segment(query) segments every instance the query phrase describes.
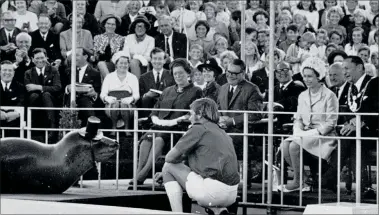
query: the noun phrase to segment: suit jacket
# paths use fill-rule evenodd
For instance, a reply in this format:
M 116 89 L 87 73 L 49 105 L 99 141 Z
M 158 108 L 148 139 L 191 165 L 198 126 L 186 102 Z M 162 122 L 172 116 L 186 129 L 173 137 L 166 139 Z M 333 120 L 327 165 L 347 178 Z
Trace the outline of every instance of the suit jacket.
M 161 76 L 161 80 L 159 88 L 157 89 L 154 76 L 153 71 L 148 72 L 142 75 L 141 76 L 139 80 L 140 94 L 142 96 L 146 93 L 151 89 L 155 89 L 158 90 L 162 91 L 168 87 L 176 84 L 173 77 L 170 72 L 170 71 L 164 69 L 162 74 Z
M 264 93 L 269 90 L 269 78 L 266 72 L 265 67 L 264 67 L 253 72 L 252 75 L 251 82 L 259 87 L 261 93 Z M 274 78 L 274 84 L 276 85 L 278 82 L 276 78 Z M 266 97 L 264 100 L 268 101 L 268 93 L 266 93 Z
M 185 34 L 180 33 L 173 31 L 172 45 L 171 43 L 170 45 L 173 50 L 174 59 L 179 58 L 186 58 L 187 44 L 187 38 Z M 160 34 L 155 37 L 155 47 L 157 47 L 165 51 L 165 38 L 164 34 Z
M 335 94 L 338 98 L 339 104 L 339 112 L 342 113 L 346 112 L 350 112 L 350 110 L 348 107 L 348 92 L 350 87 L 350 83 L 347 83 L 347 81 L 340 96 L 339 95 L 339 88 L 337 87 L 332 87 L 331 89 Z M 340 115 L 339 116 L 338 121 L 338 125 L 344 124 L 347 120 L 352 118 L 352 116 Z
M 122 36 L 126 36 L 130 33 L 130 29 L 129 29 L 132 22 L 131 21 L 130 16 L 129 18 L 129 13 L 125 15 L 121 18 L 121 25 L 117 28 L 115 32 L 120 35 Z
M 5 60 L 9 60 L 13 62 L 15 59 L 15 50 L 7 53 L 3 51 L 1 51 L 0 55 L 1 61 Z M 0 31 L 0 46 L 4 46 L 8 44 L 8 34 L 7 36 L 4 28 L 1 28 Z M 12 39 L 12 41 L 10 41 L 16 45 L 16 36 L 22 31 L 18 28 L 16 26 L 13 32 Z
M 281 84 L 277 84 L 274 89 L 274 101 L 284 106 L 284 112 L 295 112 L 297 111 L 298 99 L 299 94 L 307 89 L 300 83 L 296 83 L 298 82 L 291 81 L 285 89 L 281 92 L 280 85 Z M 281 122 L 285 123 L 290 123 L 293 116 L 291 115 L 279 115 L 278 117 Z
M 61 81 L 59 73 L 57 69 L 51 66 L 45 66 L 44 77 L 44 84 L 42 85 L 43 91 L 44 92 L 48 92 L 52 94 L 52 95 L 59 96 L 61 91 Z M 35 67 L 32 68 L 25 73 L 24 83 L 25 85 L 30 84 L 35 84 L 39 85 L 39 77 Z
M 88 64 L 81 82 L 79 82 L 79 74 L 80 73 L 76 72 L 76 82 L 79 83 L 91 84 L 96 92 L 99 94 L 100 94 L 101 88 L 101 79 L 99 71 L 95 69 L 90 65 Z M 69 79 L 70 81 L 71 72 L 71 68 L 67 68 L 65 73 L 68 78 L 68 82 L 66 82 L 64 86 L 68 86 L 70 84 Z
M 60 42 L 59 40 L 60 46 L 61 54 L 65 59 L 67 55 L 65 54 L 69 51 L 72 50 L 72 29 L 70 29 L 66 31 L 60 33 Z M 81 38 L 78 37 L 77 43 L 77 47 L 79 47 L 80 46 L 89 50 L 92 50 L 93 48 L 93 38 L 91 32 L 87 31 L 89 30 L 82 29 L 81 32 Z
M 228 93 L 230 88 L 230 84 L 226 84 L 221 87 L 218 98 L 218 104 L 220 110 L 240 110 L 259 111 L 263 111 L 263 104 L 262 97 L 260 93 L 259 89 L 256 85 L 249 82 L 243 79 L 237 86 L 233 94 L 231 101 L 228 101 Z M 222 116 L 228 116 L 233 118 L 235 122 L 235 127 L 238 129 L 242 129 L 244 120 L 243 117 L 243 113 L 221 113 Z M 262 114 L 249 114 L 248 117 L 249 121 L 258 121 L 262 119 Z
M 30 61 L 28 63 L 25 58 L 18 66 L 15 70 L 15 73 L 14 80 L 21 83 L 22 84 L 24 84 L 24 79 L 26 71 L 34 67 L 35 66 L 33 62 L 32 61 L 31 57 L 29 57 Z
M 374 77 L 376 78 L 373 78 L 369 81 L 365 91 L 364 94 L 363 98 L 361 111 L 363 112 L 372 113 L 379 113 L 379 77 Z M 370 132 L 370 135 L 374 137 L 378 137 L 379 131 L 378 133 L 379 125 L 379 116 L 363 116 L 362 118 Z
M 25 88 L 22 84 L 14 80 L 13 79 L 9 87 L 9 91 L 8 94 L 5 94 L 4 89 L 4 87 L 0 81 L 1 88 L 0 91 L 0 106 L 24 106 L 24 102 Z
M 44 41 L 39 30 L 39 29 L 35 31 L 30 33 L 30 34 L 32 38 L 32 42 L 30 50 L 34 50 L 36 48 L 44 48 L 46 51 L 49 62 L 53 62 L 57 59 L 61 59 L 60 47 L 59 40 L 59 35 L 56 34 L 49 30 L 48 35 L 47 33 L 46 41 Z

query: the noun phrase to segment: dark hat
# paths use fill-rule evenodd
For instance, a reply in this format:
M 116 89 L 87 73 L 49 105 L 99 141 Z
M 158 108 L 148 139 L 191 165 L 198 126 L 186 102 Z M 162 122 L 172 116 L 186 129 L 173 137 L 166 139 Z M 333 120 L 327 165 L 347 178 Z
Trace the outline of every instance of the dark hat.
M 145 24 L 147 32 L 149 30 L 151 26 L 149 21 L 146 16 L 142 15 L 138 15 L 135 19 L 131 24 L 130 27 L 130 31 L 133 32 L 135 31 L 135 25 L 138 23 L 143 22 Z
M 106 14 L 108 15 L 104 15 L 101 19 L 100 22 L 102 26 L 103 26 L 108 19 L 113 18 L 115 19 L 117 23 L 115 24 L 118 26 L 120 26 L 121 22 L 121 18 L 119 16 L 112 14 Z
M 88 118 L 88 119 L 86 128 L 82 128 L 79 132 L 81 136 L 82 136 L 86 139 L 90 140 L 95 139 L 100 139 L 102 135 L 102 132 L 98 131 L 100 125 L 100 121 L 101 122 L 99 118 L 92 116 Z
M 335 50 L 333 51 L 329 54 L 329 55 L 327 59 L 328 60 L 328 64 L 331 65 L 334 63 L 334 58 L 337 56 L 342 56 L 344 59 L 347 58 L 348 55 L 344 52 L 346 51 L 339 50 Z
M 216 60 L 217 59 L 211 58 L 207 60 L 202 64 L 197 67 L 197 69 L 202 72 L 203 72 L 203 68 L 208 68 L 214 71 L 215 75 L 215 77 L 220 76 L 218 75 L 222 74 L 222 69 L 218 64 Z

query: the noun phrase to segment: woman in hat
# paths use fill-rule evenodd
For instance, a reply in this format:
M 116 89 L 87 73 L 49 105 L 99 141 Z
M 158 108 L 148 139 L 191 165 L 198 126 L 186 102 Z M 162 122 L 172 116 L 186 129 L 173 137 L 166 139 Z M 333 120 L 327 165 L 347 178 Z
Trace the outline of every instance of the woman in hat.
M 107 75 L 104 80 L 103 83 L 100 96 L 101 100 L 106 104 L 106 107 L 113 108 L 124 108 L 133 107 L 140 97 L 139 90 L 139 83 L 137 77 L 128 71 L 129 67 L 130 57 L 123 52 L 119 52 L 115 54 L 113 59 L 115 63 L 116 67 L 116 71 Z M 131 117 L 133 112 L 122 110 L 124 111 L 117 110 L 113 111 L 107 110 L 106 111 L 107 116 L 111 118 L 112 122 L 112 129 L 116 129 L 117 122 L 121 117 L 124 122 L 125 129 L 129 129 L 130 116 Z M 126 132 L 126 136 L 130 136 L 130 132 Z M 110 135 L 115 135 L 114 130 Z
M 321 138 L 316 136 L 336 136 L 335 127 L 337 123 L 339 104 L 336 95 L 322 83 L 327 71 L 323 61 L 319 58 L 315 57 L 311 57 L 302 62 L 301 70 L 304 81 L 308 89 L 299 95 L 297 111 L 294 122 L 293 131 L 294 136 L 287 138 L 279 149 L 283 150 L 285 161 L 294 169 L 294 176 L 293 180 L 282 187 L 283 192 L 299 191 L 302 182 L 300 178 L 300 171 L 303 171 L 303 167 L 300 166 L 300 150 L 303 150 L 303 158 L 307 160 L 303 162 L 317 162 L 319 155 L 325 163 L 329 158 L 336 145 L 335 139 Z M 302 191 L 309 191 L 311 188 L 304 184 Z M 314 113 L 328 113 L 326 114 L 312 114 Z
M 114 65 L 110 63 L 111 57 L 116 53 L 122 49 L 124 42 L 124 37 L 120 36 L 121 35 L 115 33 L 116 28 L 120 27 L 120 18 L 113 14 L 109 14 L 102 17 L 101 24 L 104 27 L 105 31 L 103 34 L 98 35 L 94 37 L 94 51 L 95 59 L 98 63 L 98 67 L 101 74 L 102 80 L 109 72 L 114 70 Z
M 216 79 L 221 73 L 222 75 L 222 70 L 215 59 L 213 58 L 212 58 L 208 60 L 203 64 L 202 64 L 197 67 L 200 72 L 202 73 L 205 83 L 206 81 L 206 86 L 202 91 L 203 98 L 209 98 L 217 102 L 217 98 L 219 94 L 220 85 L 216 83 Z
M 142 69 L 146 70 L 146 68 L 150 59 L 150 54 L 153 49 L 155 45 L 155 41 L 154 38 L 146 34 L 151 27 L 149 22 L 147 18 L 142 15 L 138 15 L 132 23 L 130 27 L 130 34 L 125 38 L 123 51 L 129 53 L 131 57 L 130 68 L 132 73 L 134 74 L 139 78 L 142 72 Z
M 93 38 L 91 32 L 82 28 L 84 21 L 84 17 L 81 15 L 77 15 L 77 24 L 76 22 L 77 30 L 77 38 L 76 43 L 77 47 L 83 47 L 87 53 L 93 54 Z M 73 35 L 72 34 L 72 30 L 71 28 L 61 33 L 60 34 L 60 45 L 61 53 L 64 59 L 68 58 L 70 62 L 70 60 L 71 60 L 69 56 L 71 55 L 72 47 L 71 48 Z M 72 14 L 68 15 L 68 19 L 72 27 Z
M 173 61 L 170 65 L 170 69 L 173 75 L 176 84 L 165 89 L 155 105 L 154 109 L 190 109 L 190 104 L 197 99 L 202 97 L 202 92 L 200 88 L 196 87 L 188 81 L 191 73 L 191 68 L 186 59 L 178 58 Z M 156 130 L 175 131 L 186 130 L 188 126 L 182 126 L 178 125 L 179 121 L 190 118 L 189 117 L 186 112 L 170 111 L 163 111 L 153 110 L 150 117 L 153 124 L 152 129 Z M 152 146 L 153 142 L 153 133 L 145 133 L 141 139 L 137 175 L 137 184 L 142 185 L 150 172 L 152 167 L 153 155 L 153 150 Z M 155 141 L 154 155 L 156 159 L 163 154 L 164 149 L 170 149 L 171 142 L 171 137 L 169 133 L 156 133 L 154 141 Z M 173 137 L 173 143 L 175 144 L 182 135 L 176 133 Z M 134 181 L 131 181 L 131 186 Z

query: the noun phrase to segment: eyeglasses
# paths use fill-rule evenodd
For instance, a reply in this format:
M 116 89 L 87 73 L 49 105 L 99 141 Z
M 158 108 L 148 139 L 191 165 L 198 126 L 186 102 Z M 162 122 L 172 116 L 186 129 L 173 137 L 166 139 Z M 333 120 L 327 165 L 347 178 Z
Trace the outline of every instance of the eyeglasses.
M 16 21 L 16 19 L 3 19 L 4 21 L 9 22 Z
M 286 75 L 290 69 L 286 68 L 282 69 L 279 69 L 275 70 L 275 74 L 276 73 L 280 75 Z
M 235 73 L 237 72 L 232 72 L 228 70 L 227 69 L 228 74 L 232 76 L 233 75 L 237 76 L 243 72 Z

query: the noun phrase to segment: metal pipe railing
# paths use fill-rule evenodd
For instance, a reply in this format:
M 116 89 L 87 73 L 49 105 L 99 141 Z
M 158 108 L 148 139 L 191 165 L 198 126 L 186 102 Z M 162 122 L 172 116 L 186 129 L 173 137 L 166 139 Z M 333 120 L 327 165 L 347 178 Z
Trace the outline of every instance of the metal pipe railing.
M 243 199 L 242 203 L 248 206 L 257 205 L 280 207 L 287 207 L 284 203 L 284 194 L 281 192 L 280 203 L 282 204 L 274 204 L 264 203 L 265 195 L 265 165 L 263 165 L 262 203 L 254 203 L 248 202 L 247 198 L 248 165 L 249 158 L 248 149 L 248 138 L 251 136 L 263 137 L 263 154 L 262 161 L 265 162 L 266 150 L 266 141 L 265 137 L 280 138 L 283 143 L 284 138 L 295 135 L 249 133 L 248 129 L 249 125 L 248 118 L 248 114 L 257 112 L 262 113 L 268 113 L 263 111 L 239 111 L 239 113 L 243 113 L 244 119 L 243 133 L 230 133 L 231 136 L 243 136 Z M 361 114 L 355 113 L 356 119 L 356 133 L 355 137 L 346 137 L 314 136 L 319 138 L 318 144 L 321 149 L 321 139 L 333 139 L 337 140 L 338 159 L 337 186 L 338 193 L 337 196 L 337 201 L 341 202 L 340 189 L 340 173 L 341 163 L 340 159 L 341 155 L 340 151 L 341 147 L 341 140 L 347 139 L 356 140 L 357 157 L 356 158 L 356 202 L 360 204 L 361 176 L 361 140 L 375 140 L 378 144 L 380 139 L 372 137 L 361 137 L 361 115 L 379 115 L 377 114 Z M 170 146 L 173 147 L 173 134 L 184 134 L 184 131 L 140 130 L 138 127 L 138 111 L 143 110 L 136 108 L 118 108 L 124 110 L 134 110 L 134 129 L 128 129 L 119 130 L 113 129 L 102 129 L 102 131 L 117 131 L 117 140 L 119 140 L 119 131 L 131 131 L 134 133 L 133 144 L 133 169 L 134 181 L 133 190 L 137 190 L 137 179 L 138 147 L 138 132 L 146 132 L 153 133 L 154 138 L 157 133 L 171 133 Z M 31 122 L 32 114 L 32 110 L 43 109 L 53 109 L 60 110 L 68 108 L 28 108 L 27 111 L 28 115 L 27 126 L 21 123 L 20 128 L 8 128 L 13 129 L 27 130 L 27 137 L 31 139 L 31 131 L 38 130 L 45 130 L 45 134 L 46 136 L 48 131 L 72 131 L 72 128 L 60 128 L 56 129 L 50 128 L 32 128 Z M 318 188 L 318 203 L 322 203 L 321 183 L 322 163 L 322 155 L 319 153 L 318 160 L 318 171 L 319 177 Z M 119 149 L 116 153 L 116 189 L 119 188 Z M 284 183 L 284 171 L 287 171 L 284 167 L 284 156 L 281 152 L 281 190 Z M 300 163 L 301 167 L 300 174 L 300 180 L 303 181 L 303 151 L 301 147 L 300 154 Z M 155 172 L 155 141 L 153 141 L 153 173 L 152 178 L 154 178 Z M 97 165 L 99 171 L 98 180 L 98 188 L 101 189 L 101 165 L 99 162 Z M 300 192 L 300 198 L 299 205 L 289 205 L 289 207 L 297 208 L 298 207 L 304 207 L 302 203 L 302 191 Z M 183 112 L 189 110 L 169 110 L 172 111 L 179 111 Z M 268 178 L 268 183 L 272 183 L 272 178 Z M 377 156 L 377 164 L 379 167 L 379 156 Z M 81 187 L 83 187 L 83 179 L 81 176 Z M 268 192 L 268 196 L 272 194 L 272 189 Z M 376 151 L 379 152 L 379 147 L 376 145 Z M 87 108 L 72 108 L 80 110 Z M 2 132 L 7 128 L 2 127 Z M 268 167 L 268 171 L 272 171 L 272 169 Z M 268 159 L 269 164 L 273 162 Z M 379 180 L 377 177 L 377 184 L 379 184 Z M 301 182 L 301 191 L 302 189 L 303 183 Z M 111 108 L 100 108 L 103 109 L 113 109 Z M 238 112 L 236 111 L 225 111 L 228 112 Z M 283 145 L 281 145 L 281 150 L 283 150 Z M 158 109 L 161 111 L 166 111 L 162 109 Z M 152 190 L 155 189 L 153 184 Z M 377 193 L 377 201 L 379 197 Z M 46 142 L 48 141 L 46 137 Z

